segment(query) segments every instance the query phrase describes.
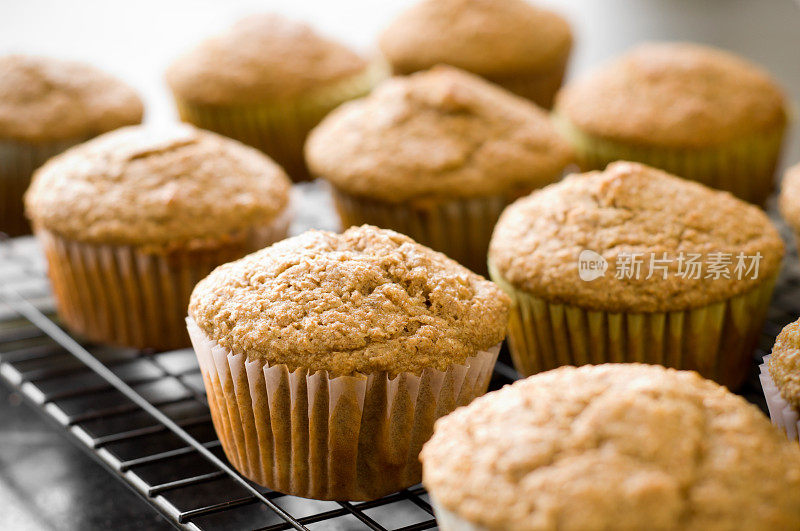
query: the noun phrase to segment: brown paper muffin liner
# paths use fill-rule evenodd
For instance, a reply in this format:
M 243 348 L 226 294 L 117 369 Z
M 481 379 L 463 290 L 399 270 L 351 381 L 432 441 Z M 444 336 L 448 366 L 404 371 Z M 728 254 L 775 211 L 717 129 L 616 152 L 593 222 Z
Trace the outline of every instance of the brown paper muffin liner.
M 641 362 L 697 371 L 702 375 L 734 390 L 744 381 L 768 309 L 777 274 L 766 279 L 753 290 L 718 303 L 684 311 L 641 313 L 617 313 L 589 310 L 564 304 L 554 304 L 513 287 L 489 264 L 490 276 L 512 299 L 508 338 L 513 362 L 518 371 L 526 376 L 565 365 Z
M 603 169 L 611 162 L 622 160 L 640 162 L 666 171 L 687 179 L 693 180 L 714 188 L 728 191 L 742 199 L 758 205 L 763 206 L 775 187 L 775 173 L 780 157 L 784 136 L 784 129 L 752 137 L 715 148 L 698 149 L 664 148 L 631 145 L 593 137 L 580 131 L 565 118 L 556 115 L 555 120 L 559 128 L 577 152 L 580 166 L 585 170 Z
M 534 74 L 533 73 L 502 77 L 498 76 L 488 77 L 489 80 L 516 94 L 532 101 L 541 107 L 548 110 L 552 108 L 555 96 L 562 84 L 564 78 L 569 56 L 567 55 L 560 64 L 549 70 Z
M 205 335 L 191 318 L 187 318 L 187 326 L 201 369 L 214 425 L 226 455 L 235 468 L 248 479 L 277 491 L 302 497 L 327 500 L 370 500 L 413 485 L 421 481 L 421 465 L 418 458 L 422 445 L 431 437 L 435 420 L 486 392 L 500 344 L 444 371 L 426 369 L 419 375 L 404 372 L 392 378 L 387 372 L 334 377 L 325 371 L 312 372 L 301 368 L 291 371 L 285 364 L 270 365 L 263 360 L 248 361 L 246 354 L 232 354 Z
M 344 228 L 367 223 L 408 235 L 416 241 L 443 253 L 465 266 L 482 275 L 487 275 L 486 257 L 490 239 L 495 225 L 504 208 L 515 199 L 502 196 L 497 196 L 422 202 L 418 201 L 394 204 L 353 195 L 333 187 L 334 203 Z
M 386 76 L 386 65 L 376 61 L 362 73 L 298 99 L 259 104 L 241 105 L 207 105 L 194 103 L 175 96 L 176 103 L 181 120 L 235 139 L 259 149 L 275 160 L 295 182 L 311 179 L 304 161 L 303 150 L 306 136 L 328 113 L 346 101 L 366 95 L 374 85 Z
M 9 236 L 18 236 L 31 233 L 31 228 L 24 214 L 23 196 L 29 185 L 33 172 L 51 158 L 70 147 L 86 140 L 86 138 L 81 138 L 54 142 L 34 143 L 11 141 L 0 141 L 0 232 L 4 232 Z
M 767 363 L 770 356 L 768 355 L 763 358 L 764 363 L 759 366 L 760 370 L 759 378 L 765 397 L 771 421 L 784 432 L 789 440 L 799 441 L 798 435 L 800 432 L 800 414 L 781 396 L 778 388 L 771 376 L 769 370 Z
M 216 267 L 282 239 L 286 236 L 290 217 L 288 211 L 270 224 L 224 241 L 202 242 L 183 248 L 153 251 L 136 246 L 88 244 L 68 239 L 49 231 L 37 228 L 36 235 L 43 247 L 48 263 L 49 274 L 59 316 L 70 329 L 93 341 L 131 347 L 164 350 L 186 347 L 189 343 L 184 321 L 191 293 L 195 285 Z

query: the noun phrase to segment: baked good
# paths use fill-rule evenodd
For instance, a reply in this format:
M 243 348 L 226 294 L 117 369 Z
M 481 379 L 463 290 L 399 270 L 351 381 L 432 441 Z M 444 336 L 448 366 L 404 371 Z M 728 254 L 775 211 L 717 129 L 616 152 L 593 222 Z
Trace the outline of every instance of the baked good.
M 368 223 L 396 230 L 438 250 L 478 272 L 485 271 L 485 256 L 491 230 L 503 208 L 516 198 L 534 189 L 558 180 L 573 156 L 568 144 L 558 134 L 546 114 L 534 105 L 476 76 L 451 67 L 439 66 L 428 71 L 391 79 L 382 84 L 368 97 L 348 103 L 331 113 L 310 135 L 306 148 L 307 161 L 312 172 L 333 184 L 335 202 L 344 227 Z
M 37 171 L 25 198 L 27 211 L 46 254 L 59 315 L 70 328 L 92 340 L 143 348 L 174 349 L 189 344 L 183 320 L 192 288 L 216 266 L 283 238 L 287 232 L 290 182 L 282 170 L 262 153 L 227 138 L 186 125 L 177 125 L 158 130 L 142 126 L 125 127 L 81 144 L 52 159 Z
M 567 364 L 638 361 L 694 370 L 733 389 L 743 381 L 763 322 L 784 251 L 780 234 L 762 210 L 730 195 L 637 163 L 616 162 L 603 171 L 571 176 L 518 201 L 505 210 L 495 229 L 489 251 L 489 268 L 493 278 L 515 299 L 510 326 L 511 349 L 518 369 L 525 375 Z
M 760 379 L 772 422 L 783 429 L 789 439 L 795 441 L 799 441 L 800 415 L 800 321 L 795 321 L 785 326 L 776 338 L 771 354 L 764 357 L 764 362 L 760 367 Z
M 385 66 L 379 61 L 369 62 L 344 46 L 318 34 L 309 26 L 272 14 L 260 14 L 244 18 L 220 35 L 207 39 L 172 63 L 165 76 L 172 91 L 182 120 L 236 139 L 262 150 L 284 167 L 294 181 L 304 180 L 309 177 L 303 161 L 302 150 L 306 135 L 329 111 L 345 101 L 366 94 L 377 80 L 385 76 Z
M 202 369 L 215 427 L 229 460 L 246 478 L 287 494 L 319 499 L 369 500 L 420 482 L 419 450 L 430 435 L 435 419 L 485 392 L 506 326 L 509 299 L 492 283 L 399 233 L 367 226 L 350 228 L 342 234 L 312 230 L 220 267 L 195 287 L 189 307 L 188 329 Z
M 90 65 L 78 62 L 28 55 L 0 55 L 0 231 L 14 237 L 31 231 L 23 212 L 22 196 L 29 184 L 32 173 L 48 159 L 71 146 L 97 135 L 123 126 L 141 123 L 143 111 L 142 102 L 133 89 L 114 77 Z
M 424 478 L 442 530 L 507 530 L 657 529 L 662 530 L 750 529 L 754 530 L 795 529 L 800 525 L 800 448 L 787 442 L 756 407 L 696 373 L 640 364 L 609 364 L 600 366 L 564 367 L 525 379 L 480 398 L 437 422 L 434 435 L 422 451 Z
M 395 74 L 403 75 L 430 68 L 438 64 L 446 64 L 478 74 L 499 85 L 548 109 L 552 106 L 554 96 L 562 82 L 573 42 L 570 26 L 563 17 L 555 13 L 535 6 L 523 0 L 423 0 L 400 14 L 381 34 L 379 43 Z
M 556 120 L 577 151 L 584 169 L 601 169 L 614 160 L 631 160 L 645 163 L 716 188 L 727 190 L 745 200 L 762 206 L 774 187 L 774 173 L 781 149 L 787 121 L 787 101 L 781 89 L 769 74 L 757 66 L 726 51 L 689 43 L 651 43 L 638 46 L 592 73 L 564 87 L 558 96 L 555 111 Z
M 796 164 L 788 169 L 781 184 L 781 190 L 778 199 L 778 204 L 780 212 L 783 218 L 791 228 L 796 237 L 800 234 L 800 164 Z

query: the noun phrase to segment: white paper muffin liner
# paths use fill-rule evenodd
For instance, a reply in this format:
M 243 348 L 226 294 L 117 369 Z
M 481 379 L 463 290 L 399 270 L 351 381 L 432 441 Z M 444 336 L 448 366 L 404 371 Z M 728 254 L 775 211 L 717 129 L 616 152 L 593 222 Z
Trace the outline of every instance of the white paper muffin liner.
M 431 494 L 430 500 L 437 522 L 438 529 L 441 531 L 490 531 L 488 528 L 475 524 L 464 519 L 455 513 L 445 508 L 439 504 Z
M 248 361 L 246 354 L 233 354 L 208 337 L 191 318 L 187 318 L 187 327 L 201 368 L 214 426 L 226 455 L 235 468 L 248 479 L 277 491 L 303 497 L 328 500 L 370 500 L 413 485 L 421 481 L 421 465 L 418 458 L 422 445 L 431 437 L 435 420 L 486 392 L 500 345 L 495 346 L 443 371 L 425 368 L 420 374 L 402 373 L 392 377 L 386 372 L 348 376 L 332 376 L 326 371 L 311 372 L 301 367 L 292 371 L 284 364 L 271 365 L 263 360 Z
M 184 320 L 193 287 L 216 267 L 285 238 L 291 218 L 291 209 L 287 208 L 283 213 L 263 226 L 251 228 L 244 233 L 219 241 L 203 242 L 163 251 L 128 245 L 103 245 L 86 243 L 69 239 L 42 228 L 35 228 L 36 235 L 43 248 L 48 264 L 48 271 L 59 316 L 70 329 L 93 341 L 131 347 L 164 350 L 186 347 L 189 343 Z
M 767 363 L 770 357 L 769 355 L 763 358 L 764 363 L 759 366 L 760 370 L 759 378 L 766 400 L 771 421 L 775 425 L 782 429 L 790 440 L 800 441 L 797 434 L 800 433 L 800 414 L 781 396 L 778 388 L 771 377 Z

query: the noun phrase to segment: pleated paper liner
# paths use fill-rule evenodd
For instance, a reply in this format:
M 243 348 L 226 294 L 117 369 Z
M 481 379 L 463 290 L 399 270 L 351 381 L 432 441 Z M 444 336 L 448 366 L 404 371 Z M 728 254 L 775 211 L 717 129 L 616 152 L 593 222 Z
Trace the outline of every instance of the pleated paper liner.
M 800 440 L 798 436 L 800 432 L 800 415 L 797 410 L 788 403 L 780 394 L 779 390 L 771 376 L 767 362 L 770 356 L 766 356 L 762 359 L 764 363 L 759 366 L 760 370 L 759 377 L 766 400 L 771 421 L 785 433 L 788 439 L 796 441 Z
M 235 468 L 250 480 L 280 492 L 302 497 L 327 500 L 370 500 L 413 485 L 421 481 L 421 466 L 417 455 L 432 433 L 435 420 L 486 392 L 500 344 L 444 371 L 426 369 L 419 375 L 404 372 L 392 377 L 386 372 L 348 376 L 333 376 L 324 371 L 311 372 L 301 368 L 292 371 L 285 365 L 270 365 L 262 360 L 248 361 L 245 354 L 232 354 L 207 337 L 190 317 L 187 324 L 203 376 L 214 425 L 226 455 Z
M 86 140 L 86 137 L 55 142 L 35 143 L 11 141 L 0 141 L 0 231 L 10 236 L 18 236 L 31 233 L 31 228 L 24 214 L 23 196 L 29 185 L 33 172 L 51 158 L 70 147 Z
M 562 84 L 567 66 L 568 54 L 562 62 L 551 69 L 534 74 L 530 73 L 516 75 L 498 76 L 486 76 L 489 80 L 516 94 L 532 101 L 541 107 L 548 110 L 552 108 L 555 96 Z
M 769 305 L 777 274 L 772 276 L 750 291 L 715 304 L 684 311 L 641 313 L 617 313 L 587 310 L 574 306 L 551 303 L 515 288 L 489 264 L 491 279 L 512 297 L 512 306 L 509 325 L 509 345 L 515 368 L 525 376 L 567 365 L 640 362 L 696 371 L 702 375 L 732 389 L 738 388 L 745 379 Z
M 328 113 L 346 101 L 366 95 L 374 85 L 386 76 L 386 65 L 376 61 L 362 73 L 299 98 L 263 104 L 223 105 L 207 105 L 190 102 L 175 96 L 179 114 L 182 120 L 240 141 L 263 151 L 281 165 L 294 182 L 311 179 L 305 164 L 303 150 L 306 136 Z
M 439 504 L 432 495 L 430 497 L 431 505 L 434 511 L 436 518 L 439 531 L 490 531 L 488 528 L 475 524 L 464 519 L 455 513 L 445 508 Z
M 352 195 L 333 187 L 334 203 L 344 228 L 365 223 L 393 230 L 409 236 L 419 243 L 441 252 L 479 274 L 487 275 L 486 257 L 493 228 L 503 210 L 514 199 L 503 196 L 497 196 L 422 202 L 409 202 L 394 204 Z
M 59 316 L 70 329 L 93 341 L 131 347 L 164 350 L 186 347 L 189 343 L 184 320 L 193 287 L 216 267 L 282 239 L 287 235 L 289 215 L 278 218 L 270 225 L 222 241 L 204 242 L 200 245 L 160 252 L 134 246 L 89 244 L 67 239 L 47 230 L 37 229 L 36 234 L 44 249 L 48 264 L 49 274 Z
M 725 190 L 746 201 L 763 206 L 775 187 L 775 173 L 780 157 L 784 136 L 784 129 L 747 138 L 721 147 L 698 149 L 662 148 L 632 145 L 593 137 L 581 132 L 566 119 L 556 114 L 554 118 L 561 131 L 570 141 L 578 155 L 580 165 L 584 170 L 603 169 L 611 162 L 619 160 L 639 162 L 662 169 L 677 176 L 696 181 L 716 189 Z

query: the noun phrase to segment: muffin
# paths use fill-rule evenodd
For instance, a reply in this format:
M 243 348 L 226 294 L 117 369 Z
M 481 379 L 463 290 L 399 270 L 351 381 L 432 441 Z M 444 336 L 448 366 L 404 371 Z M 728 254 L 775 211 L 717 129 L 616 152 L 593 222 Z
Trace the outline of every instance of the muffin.
M 0 56 L 0 231 L 12 237 L 29 233 L 30 227 L 24 215 L 22 196 L 29 184 L 33 171 L 53 156 L 73 145 L 105 132 L 124 126 L 141 123 L 143 104 L 133 89 L 108 74 L 89 65 L 77 62 L 41 57 L 21 55 Z
M 27 212 L 46 254 L 59 316 L 67 326 L 90 340 L 141 348 L 170 349 L 189 345 L 184 319 L 192 288 L 215 267 L 286 237 L 290 183 L 283 171 L 262 153 L 229 139 L 182 124 L 158 130 L 137 126 L 122 128 L 75 147 L 49 161 L 36 172 L 25 198 Z
M 440 66 L 429 71 L 391 79 L 380 85 L 370 96 L 344 105 L 329 115 L 310 135 L 306 148 L 307 161 L 312 172 L 333 184 L 335 204 L 345 227 L 367 223 L 395 230 L 439 251 L 480 273 L 485 271 L 486 251 L 492 228 L 504 207 L 518 197 L 561 178 L 564 169 L 572 160 L 573 154 L 565 140 L 560 137 L 546 114 L 533 104 L 473 75 L 450 67 Z
M 421 470 L 417 454 L 431 433 L 435 419 L 485 393 L 506 327 L 509 301 L 499 288 L 442 255 L 392 231 L 362 225 L 338 234 L 312 230 L 218 268 L 195 287 L 189 308 L 188 329 L 201 366 L 214 425 L 228 459 L 246 477 L 273 490 L 315 499 L 367 500 L 419 483 Z
M 561 85 L 572 46 L 572 34 L 567 21 L 557 14 L 534 6 L 523 0 L 424 0 L 401 14 L 382 34 L 379 43 L 395 74 L 403 75 L 426 69 L 438 64 L 448 64 L 478 74 L 499 85 L 548 109 L 552 106 L 554 96 Z
M 772 422 L 784 430 L 789 439 L 797 441 L 800 425 L 800 321 L 795 321 L 785 326 L 776 339 L 771 355 L 764 358 L 764 363 L 760 367 L 760 379 Z
M 614 160 L 631 160 L 645 163 L 715 188 L 726 190 L 747 201 L 762 205 L 773 190 L 775 172 L 787 123 L 787 102 L 781 90 L 767 72 L 741 58 L 721 50 L 685 43 L 653 43 L 639 46 L 588 76 L 566 86 L 558 95 L 555 110 L 557 121 L 577 151 L 584 169 L 601 169 Z
M 795 235 L 796 240 L 800 243 L 800 163 L 787 170 L 781 186 L 781 191 L 778 198 L 779 209 L 782 216 L 792 230 Z
M 691 372 L 638 364 L 612 364 L 596 366 L 564 367 L 517 382 L 478 399 L 437 422 L 433 438 L 422 448 L 423 474 L 442 531 L 636 529 L 701 531 L 711 529 L 785 530 L 800 528 L 800 448 L 787 442 L 756 407 L 718 385 Z
M 746 376 L 780 267 L 784 249 L 779 233 L 761 209 L 723 193 L 637 163 L 617 162 L 601 172 L 574 175 L 514 203 L 502 215 L 493 234 L 489 254 L 489 267 L 493 279 L 512 296 L 513 304 L 508 336 L 516 368 L 525 376 L 561 365 L 613 362 L 644 362 L 692 370 L 734 389 Z
M 262 150 L 284 167 L 293 180 L 299 181 L 308 179 L 302 152 L 306 135 L 325 115 L 344 101 L 366 94 L 376 81 L 385 77 L 386 66 L 378 60 L 370 63 L 342 45 L 317 34 L 307 25 L 294 22 L 272 14 L 250 16 L 240 21 L 223 34 L 207 40 L 175 61 L 168 69 L 166 77 L 175 99 L 182 120 L 236 139 Z

